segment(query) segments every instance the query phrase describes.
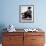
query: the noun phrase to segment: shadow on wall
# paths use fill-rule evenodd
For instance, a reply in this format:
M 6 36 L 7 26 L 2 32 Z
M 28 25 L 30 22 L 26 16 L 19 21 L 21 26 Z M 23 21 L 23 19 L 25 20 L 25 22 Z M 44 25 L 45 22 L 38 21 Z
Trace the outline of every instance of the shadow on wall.
M 6 32 L 6 29 L 4 31 L 4 28 L 7 28 L 5 26 L 4 24 L 0 24 L 0 43 L 2 43 L 2 40 L 3 32 Z

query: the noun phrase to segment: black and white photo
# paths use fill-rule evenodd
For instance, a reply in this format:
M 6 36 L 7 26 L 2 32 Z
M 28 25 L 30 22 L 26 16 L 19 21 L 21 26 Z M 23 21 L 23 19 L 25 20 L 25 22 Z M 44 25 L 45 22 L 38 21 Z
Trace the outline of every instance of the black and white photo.
M 20 19 L 19 17 L 20 22 L 33 22 L 34 20 L 34 5 L 20 5 L 19 8 L 19 13 Z

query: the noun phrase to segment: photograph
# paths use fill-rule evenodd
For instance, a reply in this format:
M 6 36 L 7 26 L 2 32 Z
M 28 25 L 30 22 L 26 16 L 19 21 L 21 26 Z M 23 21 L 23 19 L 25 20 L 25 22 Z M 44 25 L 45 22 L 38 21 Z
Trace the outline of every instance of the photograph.
M 19 18 L 20 22 L 28 22 L 26 23 L 30 22 L 33 22 L 34 20 L 34 5 L 20 5 L 19 8 Z

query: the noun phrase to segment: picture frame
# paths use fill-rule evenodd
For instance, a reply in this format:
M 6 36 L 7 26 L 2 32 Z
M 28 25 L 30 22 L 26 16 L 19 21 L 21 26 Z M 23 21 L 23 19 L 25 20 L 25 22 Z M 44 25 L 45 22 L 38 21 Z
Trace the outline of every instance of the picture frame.
M 23 23 L 30 23 L 34 22 L 34 5 L 19 5 L 19 21 Z

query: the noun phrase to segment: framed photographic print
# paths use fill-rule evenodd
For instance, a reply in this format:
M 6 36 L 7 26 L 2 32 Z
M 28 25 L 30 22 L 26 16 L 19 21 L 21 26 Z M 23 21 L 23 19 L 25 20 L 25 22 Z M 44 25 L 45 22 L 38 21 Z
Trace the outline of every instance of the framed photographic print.
M 19 21 L 22 22 L 26 23 L 33 22 L 34 22 L 34 5 L 20 5 L 19 8 Z

